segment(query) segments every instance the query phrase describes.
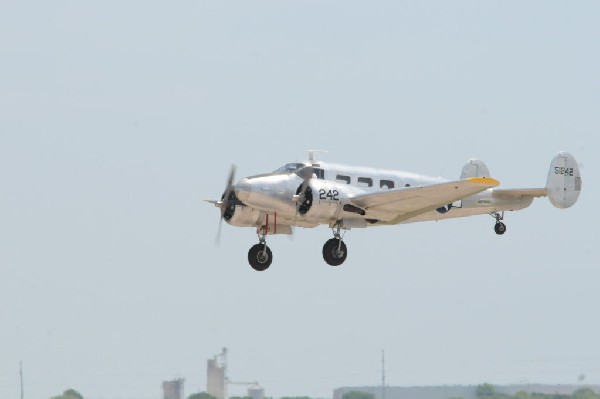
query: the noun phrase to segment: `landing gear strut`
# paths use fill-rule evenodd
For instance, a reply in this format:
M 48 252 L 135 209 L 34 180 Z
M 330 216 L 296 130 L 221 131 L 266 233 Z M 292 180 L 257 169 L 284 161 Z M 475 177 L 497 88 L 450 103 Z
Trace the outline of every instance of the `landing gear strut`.
M 345 244 L 342 239 L 343 238 L 340 234 L 341 227 L 340 224 L 336 225 L 337 229 L 334 233 L 334 238 L 330 239 L 324 244 L 323 249 L 323 257 L 326 262 L 327 263 L 332 266 L 338 266 L 342 264 L 345 260 L 347 256 L 347 248 Z
M 259 243 L 251 247 L 248 253 L 248 260 L 250 265 L 254 270 L 259 271 L 263 271 L 269 268 L 272 262 L 273 258 L 272 253 L 270 249 L 266 244 L 266 228 L 261 228 L 258 233 L 259 239 Z
M 496 224 L 495 222 L 494 230 L 496 234 L 501 235 L 505 233 L 506 231 L 506 226 L 502 221 L 504 217 L 504 212 L 501 213 L 495 212 L 490 215 L 496 219 Z

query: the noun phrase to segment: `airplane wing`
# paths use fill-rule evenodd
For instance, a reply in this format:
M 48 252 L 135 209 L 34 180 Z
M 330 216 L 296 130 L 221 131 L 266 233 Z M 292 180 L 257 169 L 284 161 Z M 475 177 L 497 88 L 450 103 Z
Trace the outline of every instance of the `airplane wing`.
M 400 215 L 410 214 L 410 218 L 415 216 L 448 204 L 499 185 L 498 181 L 492 178 L 480 177 L 476 177 L 460 180 L 425 186 L 405 188 L 376 193 L 359 195 L 351 199 L 351 203 L 356 206 L 366 210 L 372 210 L 396 213 Z
M 497 198 L 512 198 L 535 197 L 543 197 L 547 196 L 547 192 L 546 188 L 527 188 L 525 189 L 497 189 L 493 190 L 493 196 Z

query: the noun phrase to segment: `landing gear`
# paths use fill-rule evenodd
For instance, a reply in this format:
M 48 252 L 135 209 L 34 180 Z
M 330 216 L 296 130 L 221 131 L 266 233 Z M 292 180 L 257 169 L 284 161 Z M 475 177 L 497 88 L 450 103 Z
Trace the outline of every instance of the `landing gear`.
M 332 266 L 338 266 L 342 264 L 345 260 L 347 256 L 347 248 L 345 244 L 342 240 L 342 236 L 340 234 L 340 229 L 341 227 L 338 223 L 337 230 L 334 234 L 334 238 L 330 239 L 324 244 L 323 249 L 323 257 L 326 262 L 327 263 Z
M 497 222 L 494 227 L 494 232 L 495 230 L 496 234 L 501 235 L 505 233 L 506 231 L 506 226 L 504 223 L 500 222 Z
M 254 270 L 259 271 L 264 271 L 269 268 L 272 262 L 273 258 L 272 253 L 270 249 L 266 244 L 266 235 L 262 228 L 258 233 L 259 239 L 259 243 L 251 247 L 248 253 L 248 260 L 250 265 Z
M 251 247 L 248 253 L 248 260 L 250 265 L 254 270 L 259 271 L 263 271 L 268 269 L 272 262 L 273 257 L 270 248 L 265 244 L 260 243 Z
M 340 239 L 332 238 L 325 243 L 323 247 L 323 258 L 329 265 L 334 266 L 338 266 L 342 264 L 345 260 L 347 256 L 347 248 L 344 242 Z
M 504 212 L 500 213 L 496 212 L 490 215 L 496 219 L 495 227 L 494 225 L 494 230 L 497 235 L 503 235 L 506 231 L 506 226 L 502 221 L 504 217 Z

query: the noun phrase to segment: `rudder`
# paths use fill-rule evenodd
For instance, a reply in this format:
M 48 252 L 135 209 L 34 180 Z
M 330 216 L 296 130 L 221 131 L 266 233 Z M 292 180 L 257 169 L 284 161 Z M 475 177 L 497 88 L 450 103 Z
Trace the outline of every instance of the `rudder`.
M 570 153 L 564 152 L 559 152 L 551 161 L 546 187 L 548 198 L 554 207 L 561 208 L 568 208 L 575 204 L 581 191 L 582 183 L 579 167 L 575 159 Z

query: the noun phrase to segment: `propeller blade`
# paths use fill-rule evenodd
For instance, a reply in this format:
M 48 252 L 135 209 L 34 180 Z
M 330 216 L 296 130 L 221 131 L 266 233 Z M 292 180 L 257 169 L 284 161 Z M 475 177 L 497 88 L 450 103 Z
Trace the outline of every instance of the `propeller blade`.
M 221 239 L 222 223 L 223 219 L 224 218 L 220 217 L 219 222 L 217 234 L 215 238 L 215 243 L 218 247 L 220 244 Z
M 230 195 L 233 189 L 233 182 L 235 175 L 236 167 L 235 163 L 231 165 L 226 185 L 226 187 L 222 201 L 221 210 L 221 218 L 223 218 L 228 205 Z
M 296 217 L 301 207 L 306 199 L 306 193 L 310 186 L 310 180 L 312 179 L 313 171 L 312 166 L 308 166 L 303 169 L 303 182 L 299 193 L 296 208 Z
M 309 185 L 313 174 L 313 170 L 312 166 L 309 166 L 304 169 L 303 183 L 302 186 L 302 192 L 304 192 Z
M 312 177 L 312 167 L 307 167 L 303 169 L 303 181 L 299 194 L 299 203 L 303 202 L 305 198 L 306 189 L 308 188 L 310 184 L 310 180 Z
M 236 168 L 237 168 L 235 164 L 232 164 L 230 168 L 229 176 L 228 177 L 227 186 L 230 187 L 233 185 L 233 181 L 235 176 Z
M 216 246 L 220 244 L 222 227 L 222 223 L 226 212 L 229 206 L 229 202 L 231 194 L 234 189 L 233 182 L 235 178 L 236 166 L 235 164 L 232 164 L 230 169 L 226 183 L 226 187 L 220 205 L 220 216 L 218 230 L 215 239 Z

